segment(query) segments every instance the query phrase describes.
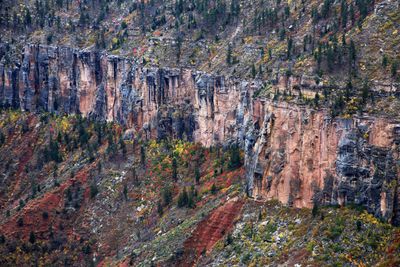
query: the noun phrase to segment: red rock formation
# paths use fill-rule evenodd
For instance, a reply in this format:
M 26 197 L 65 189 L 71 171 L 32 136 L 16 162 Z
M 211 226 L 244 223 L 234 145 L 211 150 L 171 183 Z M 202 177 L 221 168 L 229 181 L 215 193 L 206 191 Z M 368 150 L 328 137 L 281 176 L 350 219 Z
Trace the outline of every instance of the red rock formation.
M 398 157 L 397 146 L 400 140 L 400 125 L 386 118 L 355 117 L 351 119 L 332 119 L 329 112 L 294 104 L 280 103 L 265 99 L 253 98 L 254 92 L 261 87 L 260 83 L 206 74 L 192 70 L 149 68 L 140 67 L 134 59 L 122 58 L 94 52 L 87 52 L 70 49 L 31 45 L 27 47 L 21 68 L 14 70 L 1 69 L 5 75 L 0 75 L 1 103 L 29 110 L 46 110 L 61 113 L 79 113 L 96 119 L 121 122 L 131 128 L 129 135 L 141 134 L 149 138 L 170 136 L 180 138 L 185 137 L 208 146 L 221 142 L 240 142 L 246 151 L 247 190 L 249 195 L 263 199 L 276 199 L 297 207 L 311 207 L 314 201 L 332 204 L 342 204 L 353 202 L 371 208 L 371 212 L 388 219 L 394 216 L 400 219 L 400 210 L 394 210 L 397 205 L 397 188 L 399 173 L 394 166 Z M 279 80 L 277 87 L 281 90 L 290 89 L 294 92 L 303 86 L 308 88 L 317 86 L 307 77 L 300 79 Z

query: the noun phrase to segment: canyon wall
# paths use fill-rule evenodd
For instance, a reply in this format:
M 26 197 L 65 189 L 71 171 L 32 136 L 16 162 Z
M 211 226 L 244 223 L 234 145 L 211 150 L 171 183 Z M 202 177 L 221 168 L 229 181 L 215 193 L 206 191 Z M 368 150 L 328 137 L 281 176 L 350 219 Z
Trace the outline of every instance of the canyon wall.
M 277 199 L 284 203 L 298 207 L 313 207 L 314 203 L 330 205 L 343 205 L 352 203 L 366 207 L 369 211 L 377 216 L 398 224 L 400 219 L 399 198 L 399 158 L 400 124 L 384 118 L 356 117 L 351 119 L 331 118 L 328 112 L 311 110 L 306 107 L 284 103 L 274 103 L 256 100 L 254 104 L 254 124 L 248 129 L 245 143 L 246 159 L 246 166 L 249 194 L 260 199 Z
M 148 138 L 163 138 L 169 136 L 200 142 L 206 146 L 222 142 L 226 143 L 239 142 L 245 150 L 246 188 L 249 195 L 260 200 L 275 199 L 296 207 L 312 207 L 314 203 L 342 205 L 352 203 L 361 205 L 377 216 L 397 224 L 400 224 L 399 158 L 400 123 L 385 118 L 355 117 L 351 119 L 331 118 L 328 111 L 322 109 L 317 111 L 308 107 L 252 97 L 262 82 L 221 77 L 187 69 L 146 68 L 136 63 L 134 59 L 116 57 L 97 52 L 82 51 L 69 48 L 30 45 L 26 47 L 20 63 L 11 68 L 0 64 L 0 102 L 3 107 L 11 107 L 33 112 L 45 111 L 60 114 L 78 114 L 98 120 L 114 121 L 124 124 L 129 128 L 127 135 L 139 134 Z M 301 79 L 290 86 L 301 90 Z

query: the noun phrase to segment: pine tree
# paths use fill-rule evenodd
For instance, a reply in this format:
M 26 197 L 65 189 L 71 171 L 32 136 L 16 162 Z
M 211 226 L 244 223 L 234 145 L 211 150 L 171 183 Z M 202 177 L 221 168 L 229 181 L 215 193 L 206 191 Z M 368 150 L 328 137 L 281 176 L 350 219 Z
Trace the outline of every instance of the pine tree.
M 183 190 L 179 195 L 178 198 L 178 202 L 177 204 L 179 208 L 184 207 L 188 204 L 188 196 L 185 186 Z
M 319 93 L 317 92 L 314 98 L 314 103 L 317 108 L 319 105 L 319 99 L 320 101 Z
M 34 232 L 31 231 L 30 233 L 29 240 L 30 243 L 34 244 L 36 240 L 36 236 L 35 236 Z
M 99 191 L 98 190 L 97 184 L 95 182 L 92 182 L 91 186 L 90 184 L 90 198 L 95 198 Z
M 210 190 L 212 194 L 216 194 L 218 191 L 218 189 L 215 183 L 214 182 Z
M 120 148 L 122 152 L 124 159 L 126 156 L 127 151 L 125 143 L 121 138 L 119 141 Z
M 163 215 L 163 207 L 161 202 L 159 201 L 157 204 L 157 211 L 160 217 Z
M 292 38 L 288 38 L 287 45 L 287 59 L 290 59 L 291 58 L 291 54 L 293 45 L 293 40 Z
M 230 44 L 228 46 L 226 60 L 227 64 L 230 65 L 232 64 L 232 48 Z
M 20 227 L 22 227 L 24 224 L 23 218 L 21 217 L 19 218 L 18 218 L 17 222 L 17 226 Z
M 32 23 L 32 18 L 30 12 L 30 11 L 27 7 L 25 14 L 25 24 L 26 26 L 30 26 Z
M 127 184 L 124 184 L 123 193 L 125 200 L 128 200 L 128 189 Z
M 252 65 L 251 71 L 252 75 L 253 80 L 256 76 L 256 69 L 255 64 L 252 64 Z
M 175 181 L 177 181 L 177 161 L 175 157 L 173 157 L 172 160 L 172 179 Z
M 0 133 L 0 146 L 2 146 L 5 142 L 5 136 L 3 132 L 1 130 Z
M 382 65 L 385 69 L 388 65 L 388 58 L 386 54 L 385 53 L 382 57 Z
M 241 166 L 241 162 L 239 146 L 235 145 L 230 148 L 230 160 L 228 164 L 228 168 L 231 170 L 235 169 Z
M 198 165 L 195 166 L 195 172 L 194 170 L 196 184 L 200 184 L 199 183 L 201 177 L 200 173 L 200 169 Z
M 140 153 L 141 157 L 140 160 L 141 158 L 141 165 L 144 166 L 145 166 L 146 156 L 145 147 L 142 145 L 140 149 Z
M 370 95 L 370 89 L 369 84 L 367 80 L 365 80 L 363 84 L 362 93 L 362 102 L 365 103 L 369 97 Z
M 347 2 L 344 0 L 342 0 L 341 3 L 341 18 L 342 28 L 345 29 L 347 24 L 348 13 L 348 9 Z
M 168 187 L 164 187 L 162 191 L 162 195 L 164 206 L 165 206 L 169 205 L 172 201 L 173 197 L 171 188 L 167 186 Z
M 314 218 L 318 215 L 319 211 L 319 208 L 317 203 L 314 203 L 312 210 L 312 215 Z
M 391 73 L 393 78 L 396 78 L 397 74 L 398 66 L 399 65 L 398 61 L 394 60 L 392 63 L 391 68 Z

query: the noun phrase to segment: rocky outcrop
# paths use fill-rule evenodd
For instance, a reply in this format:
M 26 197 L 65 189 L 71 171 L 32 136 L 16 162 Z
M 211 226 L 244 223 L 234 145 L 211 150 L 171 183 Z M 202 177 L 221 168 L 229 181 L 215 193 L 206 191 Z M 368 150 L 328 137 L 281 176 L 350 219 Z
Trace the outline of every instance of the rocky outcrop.
M 317 110 L 302 106 L 253 97 L 253 93 L 262 85 L 258 82 L 229 78 L 186 69 L 146 68 L 136 63 L 134 59 L 116 57 L 97 52 L 80 51 L 68 48 L 31 45 L 26 47 L 21 63 L 12 68 L 0 64 L 0 103 L 5 106 L 36 112 L 45 111 L 57 113 L 78 114 L 99 120 L 115 121 L 126 125 L 131 133 L 153 138 L 175 137 L 196 141 L 208 146 L 221 142 L 238 142 L 244 147 L 248 195 L 260 199 L 276 199 L 296 207 L 312 207 L 315 203 L 341 205 L 351 203 L 362 205 L 375 215 L 400 224 L 399 157 L 400 123 L 385 118 L 355 117 L 351 119 L 331 119 L 329 111 Z M 290 89 L 299 90 L 304 81 L 290 80 Z
M 369 211 L 377 216 L 398 223 L 399 215 L 398 203 L 399 199 L 398 185 L 399 179 L 399 149 L 398 145 L 400 124 L 383 118 L 357 117 L 350 119 L 333 119 L 324 111 L 315 111 L 308 108 L 289 104 L 255 101 L 254 116 L 255 120 L 249 128 L 245 146 L 247 157 L 246 162 L 249 194 L 260 199 L 278 199 L 284 203 L 298 207 L 312 207 L 315 203 L 319 204 L 342 205 L 352 203 L 366 207 Z

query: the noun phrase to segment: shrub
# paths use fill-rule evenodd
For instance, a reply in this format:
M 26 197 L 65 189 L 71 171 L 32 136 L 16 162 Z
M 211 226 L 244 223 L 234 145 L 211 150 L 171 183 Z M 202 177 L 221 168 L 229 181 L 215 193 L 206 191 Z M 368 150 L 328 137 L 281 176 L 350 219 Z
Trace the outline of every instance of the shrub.
M 179 195 L 178 199 L 178 203 L 177 204 L 179 208 L 187 206 L 189 199 L 186 189 L 185 187 L 182 192 Z
M 86 255 L 90 254 L 91 250 L 91 246 L 88 244 L 84 246 L 82 250 L 84 254 L 88 254 Z
M 163 201 L 165 206 L 169 205 L 171 202 L 173 197 L 172 195 L 172 191 L 170 187 L 164 187 L 162 191 L 162 195 Z
M 356 227 L 357 231 L 360 231 L 362 227 L 362 222 L 359 220 L 357 220 L 356 223 Z
M 29 130 L 29 126 L 27 121 L 23 121 L 22 125 L 21 130 L 23 134 L 27 133 Z
M 93 182 L 90 186 L 90 197 L 93 198 L 97 196 L 95 195 L 97 195 L 99 191 L 98 192 L 98 188 L 95 182 Z
M 29 240 L 30 243 L 34 244 L 36 240 L 36 236 L 35 236 L 34 232 L 31 231 L 30 233 Z
M 2 146 L 5 142 L 5 137 L 4 133 L 0 131 L 0 146 Z
M 62 157 L 60 152 L 59 149 L 58 143 L 56 141 L 50 140 L 50 142 L 48 148 L 45 148 L 43 152 L 45 161 L 54 161 L 58 163 L 59 163 L 62 161 Z
M 45 220 L 47 220 L 49 216 L 47 212 L 45 210 L 42 214 L 42 218 Z
M 20 210 L 25 206 L 25 202 L 21 199 L 19 201 L 19 205 L 18 210 Z
M 218 191 L 218 189 L 216 185 L 215 184 L 214 182 L 213 184 L 210 191 L 211 191 L 212 194 L 216 194 Z
M 251 255 L 252 254 L 248 253 L 244 255 L 241 260 L 242 263 L 245 264 L 249 263 L 251 259 Z
M 312 215 L 314 218 L 318 215 L 319 211 L 319 208 L 317 203 L 314 203 L 312 210 Z
M 193 185 L 191 189 L 188 193 L 185 187 L 182 192 L 179 194 L 178 199 L 178 207 L 184 207 L 193 208 L 196 206 L 196 202 L 197 192 L 194 187 Z
M 126 184 L 124 184 L 123 192 L 125 200 L 128 200 L 128 189 Z
M 227 236 L 225 244 L 225 246 L 231 245 L 233 242 L 233 238 L 231 233 L 230 232 Z
M 159 201 L 157 205 L 157 211 L 160 217 L 163 215 L 163 207 L 161 201 Z

